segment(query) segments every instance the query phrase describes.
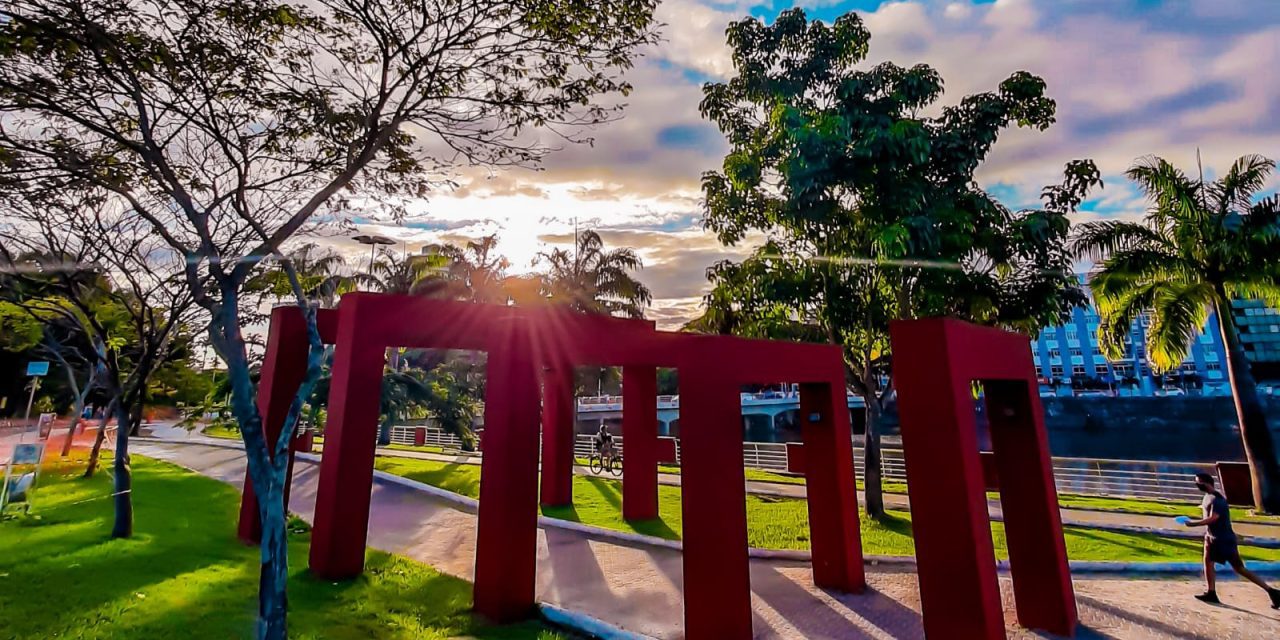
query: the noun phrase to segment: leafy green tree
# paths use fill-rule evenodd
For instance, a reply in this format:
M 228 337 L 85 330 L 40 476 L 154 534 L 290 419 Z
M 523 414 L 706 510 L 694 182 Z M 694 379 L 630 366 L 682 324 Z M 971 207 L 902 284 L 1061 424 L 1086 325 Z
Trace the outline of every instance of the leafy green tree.
M 1065 247 L 1069 213 L 1100 179 L 1092 162 L 1070 163 L 1064 184 L 1046 189 L 1044 210 L 1011 212 L 979 187 L 973 175 L 1003 130 L 1013 125 L 1041 130 L 1053 123 L 1055 107 L 1040 78 L 1022 71 L 1009 76 L 995 91 L 965 97 L 953 106 L 934 107 L 942 92 L 942 77 L 926 64 L 907 69 L 888 62 L 861 71 L 855 67 L 867 56 L 870 35 L 858 15 L 850 12 L 829 24 L 808 20 L 801 9 L 783 11 L 771 26 L 750 17 L 730 25 L 727 36 L 737 74 L 726 82 L 705 85 L 701 112 L 721 129 L 731 147 L 721 170 L 703 174 L 707 226 L 726 244 L 736 245 L 753 232 L 765 234 L 764 244 L 742 263 L 722 262 L 708 272 L 715 287 L 707 297 L 707 312 L 693 328 L 780 338 L 825 341 L 843 347 L 848 385 L 866 401 L 866 509 L 873 518 L 883 514 L 878 422 L 892 388 L 892 361 L 887 329 L 892 320 L 947 314 L 1033 333 L 1083 301 Z
M 1138 161 L 1126 174 L 1145 192 L 1152 204 L 1142 222 L 1107 220 L 1081 224 L 1072 246 L 1081 257 L 1099 261 L 1089 280 L 1101 317 L 1098 331 L 1099 345 L 1109 358 L 1123 358 L 1133 322 L 1145 312 L 1153 319 L 1145 344 L 1152 368 L 1161 373 L 1174 370 L 1183 362 L 1211 312 L 1216 314 L 1226 352 L 1228 376 L 1250 470 L 1255 507 L 1263 513 L 1280 513 L 1280 463 L 1230 305 L 1235 298 L 1261 299 L 1274 306 L 1280 305 L 1280 195 L 1255 199 L 1276 166 L 1272 160 L 1254 154 L 1238 158 L 1223 176 L 1211 182 L 1189 176 L 1163 158 L 1149 157 Z
M 343 273 L 344 263 L 342 256 L 332 251 L 321 249 L 316 243 L 307 242 L 284 254 L 284 259 L 289 261 L 297 275 L 298 283 L 307 298 L 323 308 L 331 308 L 335 306 L 340 295 L 355 288 L 355 282 L 353 278 Z M 286 270 L 277 263 L 257 273 L 247 280 L 245 286 L 246 292 L 258 292 L 277 301 L 290 300 L 293 296 L 292 287 Z
M 23 191 L 0 193 L 0 255 L 14 286 L 0 292 L 9 303 L 19 305 L 43 323 L 56 328 L 79 345 L 76 353 L 95 371 L 94 382 L 104 390 L 117 423 L 112 479 L 115 514 L 112 537 L 131 537 L 133 529 L 132 486 L 129 439 L 140 424 L 148 386 L 157 370 L 177 354 L 180 329 L 194 321 L 192 297 L 179 280 L 183 260 L 165 249 L 147 226 L 117 219 L 98 193 L 76 189 L 43 192 Z M 99 429 L 90 454 L 86 476 L 94 474 L 106 431 Z
M 560 248 L 539 254 L 539 258 L 546 266 L 545 285 L 553 303 L 565 304 L 577 311 L 640 318 L 644 316 L 644 309 L 652 300 L 651 292 L 645 285 L 634 278 L 632 272 L 643 268 L 643 262 L 634 250 L 627 248 L 606 250 L 599 234 L 591 229 L 577 235 L 572 252 Z
M 447 4 L 401 0 L 316 0 L 298 4 L 277 0 L 11 0 L 0 7 L 0 156 L 5 189 L 50 191 L 88 183 L 111 194 L 120 216 L 145 223 L 184 264 L 184 287 L 210 318 L 209 341 L 227 366 L 233 411 L 241 425 L 250 476 L 261 507 L 263 539 L 258 636 L 273 639 L 287 636 L 287 546 L 283 494 L 288 446 L 301 407 L 319 373 L 322 348 L 307 296 L 287 260 L 283 262 L 296 303 L 305 309 L 311 340 L 307 375 L 278 440 L 269 444 L 264 436 L 242 323 L 244 285 L 266 257 L 280 258 L 285 243 L 305 228 L 361 207 L 370 215 L 403 213 L 403 202 L 429 194 L 458 164 L 488 167 L 535 164 L 553 149 L 548 136 L 581 143 L 584 127 L 614 119 L 622 107 L 612 97 L 630 91 L 621 74 L 631 66 L 635 49 L 656 41 L 655 0 L 540 3 L 517 0 L 458 0 Z

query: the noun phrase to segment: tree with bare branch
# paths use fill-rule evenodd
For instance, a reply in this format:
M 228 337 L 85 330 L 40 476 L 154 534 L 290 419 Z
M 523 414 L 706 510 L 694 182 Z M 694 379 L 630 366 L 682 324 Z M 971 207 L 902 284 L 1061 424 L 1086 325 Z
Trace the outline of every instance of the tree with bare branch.
M 398 215 L 408 201 L 449 182 L 459 165 L 494 167 L 536 164 L 560 142 L 586 142 L 583 128 L 616 118 L 629 85 L 621 78 L 639 47 L 655 41 L 654 0 L 543 2 L 529 0 L 89 0 L 12 0 L 0 7 L 0 178 L 27 190 L 56 190 L 88 184 L 111 194 L 130 218 L 143 222 L 182 260 L 187 290 L 210 316 L 209 341 L 228 367 L 233 411 L 239 423 L 263 525 L 258 634 L 263 638 L 286 637 L 286 548 L 283 494 L 288 443 L 302 405 L 320 369 L 321 345 L 311 305 L 281 247 L 310 224 L 338 221 L 347 213 Z M 241 325 L 243 284 L 265 260 L 279 260 L 308 322 L 311 346 L 307 374 L 278 439 L 266 442 Z

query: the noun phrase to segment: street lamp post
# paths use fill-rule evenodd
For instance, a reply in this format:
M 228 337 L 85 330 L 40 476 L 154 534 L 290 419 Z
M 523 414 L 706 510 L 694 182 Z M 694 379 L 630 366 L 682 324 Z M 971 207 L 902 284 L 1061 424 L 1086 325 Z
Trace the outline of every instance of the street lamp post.
M 372 234 L 364 234 L 353 237 L 358 243 L 371 246 L 371 254 L 368 272 L 371 274 L 376 254 L 376 248 L 380 245 L 394 245 L 395 241 L 384 236 Z

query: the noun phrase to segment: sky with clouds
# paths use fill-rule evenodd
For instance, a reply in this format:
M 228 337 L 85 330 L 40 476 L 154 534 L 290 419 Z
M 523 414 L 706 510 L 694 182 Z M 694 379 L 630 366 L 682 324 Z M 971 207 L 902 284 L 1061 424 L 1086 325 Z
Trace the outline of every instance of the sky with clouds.
M 568 147 L 553 155 L 539 171 L 517 170 L 466 177 L 459 189 L 413 205 L 403 225 L 360 225 L 363 232 L 376 232 L 405 242 L 409 251 L 426 242 L 471 238 L 496 232 L 514 271 L 528 271 L 537 253 L 568 244 L 575 226 L 600 230 L 608 245 L 637 248 L 647 264 L 639 276 L 656 294 L 649 316 L 670 327 L 694 315 L 706 286 L 704 270 L 717 260 L 745 255 L 746 248 L 723 247 L 701 228 L 699 174 L 719 165 L 726 147 L 718 131 L 698 115 L 702 83 L 727 78 L 732 71 L 723 33 L 728 23 L 748 15 L 769 21 L 782 10 L 798 4 L 814 18 L 829 20 L 849 11 L 859 11 L 872 33 L 868 65 L 887 60 L 906 66 L 924 62 L 937 68 L 947 83 L 944 104 L 992 88 L 1013 72 L 1023 69 L 1044 77 L 1058 106 L 1057 124 L 1045 132 L 1007 131 L 977 175 L 982 185 L 1012 208 L 1034 205 L 1041 186 L 1057 181 L 1065 161 L 1093 157 L 1103 170 L 1106 187 L 1084 206 L 1086 217 L 1140 214 L 1145 204 L 1121 174 L 1137 157 L 1154 153 L 1192 170 L 1198 147 L 1209 175 L 1246 152 L 1280 158 L 1280 0 L 908 0 L 802 0 L 798 2 L 735 0 L 664 0 L 657 10 L 665 41 L 647 50 L 628 76 L 635 88 L 623 118 L 591 132 L 595 144 Z M 328 240 L 354 257 L 360 246 L 336 238 Z M 1280 188 L 1279 178 L 1267 190 Z

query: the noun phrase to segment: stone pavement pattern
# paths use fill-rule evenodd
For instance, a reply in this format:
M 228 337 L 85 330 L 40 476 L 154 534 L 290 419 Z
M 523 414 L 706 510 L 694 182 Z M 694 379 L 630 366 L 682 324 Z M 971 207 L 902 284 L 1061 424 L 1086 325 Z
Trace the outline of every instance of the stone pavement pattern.
M 624 545 L 557 528 L 542 528 L 538 536 L 538 599 L 585 613 L 625 629 L 665 640 L 683 638 L 681 555 L 677 550 Z M 868 567 L 869 590 L 863 595 L 829 593 L 813 587 L 808 566 L 793 562 L 760 559 L 751 561 L 753 620 L 756 638 L 922 638 L 916 577 L 908 568 Z M 1089 579 L 1075 580 L 1083 628 L 1078 638 L 1172 638 L 1177 639 L 1280 638 L 1280 614 L 1267 608 L 1264 594 L 1239 580 L 1223 581 L 1218 588 L 1227 605 L 1213 608 L 1192 600 L 1200 585 L 1193 580 Z M 373 547 L 411 557 L 451 574 L 470 579 L 474 566 L 476 517 L 428 494 L 377 479 L 373 489 L 369 542 Z M 238 487 L 244 477 L 244 460 L 241 451 L 193 444 L 136 443 L 135 452 L 174 462 Z M 318 465 L 300 460 L 296 467 L 291 510 L 310 520 L 318 478 Z M 1007 625 L 1012 638 L 1044 637 L 1018 627 L 1013 613 L 1011 584 L 1002 576 Z

